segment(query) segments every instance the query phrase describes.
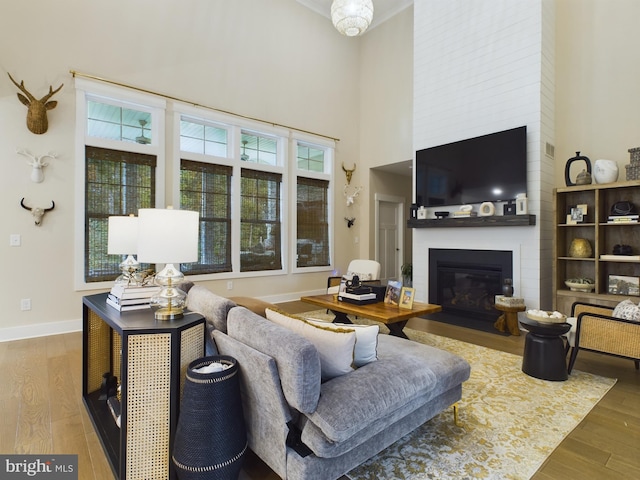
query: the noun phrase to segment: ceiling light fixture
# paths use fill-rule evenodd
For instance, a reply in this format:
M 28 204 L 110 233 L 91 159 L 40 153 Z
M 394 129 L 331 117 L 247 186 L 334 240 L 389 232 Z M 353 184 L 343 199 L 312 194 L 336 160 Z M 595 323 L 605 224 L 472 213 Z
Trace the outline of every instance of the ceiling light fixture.
M 374 9 L 372 0 L 334 0 L 331 6 L 331 17 L 334 27 L 342 34 L 348 36 L 357 36 L 363 34 L 369 26 L 373 18 Z

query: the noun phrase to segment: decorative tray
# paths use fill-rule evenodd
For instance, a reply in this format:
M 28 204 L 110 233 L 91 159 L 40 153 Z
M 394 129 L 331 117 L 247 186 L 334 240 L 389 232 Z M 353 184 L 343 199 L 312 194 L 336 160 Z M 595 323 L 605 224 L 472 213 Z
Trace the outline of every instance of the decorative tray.
M 565 323 L 567 316 L 556 311 L 527 310 L 526 314 L 529 319 L 534 320 L 541 323 Z

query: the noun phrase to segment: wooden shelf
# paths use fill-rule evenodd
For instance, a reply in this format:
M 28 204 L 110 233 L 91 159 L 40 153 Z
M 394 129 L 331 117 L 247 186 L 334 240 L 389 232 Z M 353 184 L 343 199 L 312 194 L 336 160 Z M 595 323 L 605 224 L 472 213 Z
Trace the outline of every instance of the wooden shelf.
M 536 215 L 507 215 L 505 216 L 495 216 L 456 218 L 449 217 L 441 219 L 409 219 L 407 222 L 407 228 L 439 228 L 472 227 L 493 227 L 522 226 L 530 226 L 536 224 Z
M 608 293 L 609 276 L 616 275 L 637 277 L 639 260 L 631 261 L 623 259 L 601 259 L 600 255 L 612 253 L 617 244 L 631 245 L 634 254 L 640 253 L 640 230 L 637 223 L 608 223 L 608 218 L 613 204 L 620 201 L 629 201 L 640 207 L 640 181 L 635 180 L 604 184 L 597 184 L 556 188 L 554 192 L 554 216 L 555 230 L 553 251 L 554 255 L 554 273 L 553 277 L 554 309 L 569 314 L 573 301 L 579 301 L 614 306 L 626 297 Z M 589 241 L 593 250 L 593 257 L 584 259 L 568 257 L 568 252 L 574 238 L 583 238 Z M 564 283 L 566 278 L 586 277 L 594 279 L 595 286 L 592 292 L 576 292 L 566 289 Z M 572 208 L 579 204 L 587 205 L 585 223 L 567 224 L 566 219 Z

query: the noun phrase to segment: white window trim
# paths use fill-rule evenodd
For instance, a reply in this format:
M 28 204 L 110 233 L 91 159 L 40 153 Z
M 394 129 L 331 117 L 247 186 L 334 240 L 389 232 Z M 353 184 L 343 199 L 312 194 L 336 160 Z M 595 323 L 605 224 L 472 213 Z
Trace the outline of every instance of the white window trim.
M 289 157 L 294 160 L 289 164 L 293 186 L 289 192 L 289 203 L 292 207 L 292 226 L 290 230 L 289 241 L 291 245 L 296 247 L 289 250 L 289 260 L 292 273 L 305 273 L 334 271 L 334 247 L 335 243 L 334 236 L 334 191 L 335 187 L 334 170 L 335 141 L 309 135 L 302 132 L 292 132 L 289 144 Z M 293 207 L 297 205 L 297 176 L 326 180 L 329 182 L 328 201 L 328 210 L 329 266 L 297 267 L 297 209 Z M 299 143 L 325 149 L 324 173 L 299 169 L 297 165 L 297 143 Z
M 126 89 L 112 87 L 103 83 L 80 78 L 75 78 L 76 96 L 75 163 L 75 201 L 74 246 L 75 265 L 74 272 L 74 286 L 76 291 L 91 290 L 103 290 L 111 287 L 114 282 L 86 282 L 84 277 L 85 263 L 85 180 L 86 168 L 85 149 L 86 145 L 153 155 L 157 157 L 156 176 L 156 207 L 160 208 L 164 206 L 165 176 L 165 116 L 166 102 L 154 96 L 133 92 Z M 86 107 L 88 98 L 115 105 L 146 111 L 152 115 L 152 143 L 148 145 L 95 138 L 87 136 Z

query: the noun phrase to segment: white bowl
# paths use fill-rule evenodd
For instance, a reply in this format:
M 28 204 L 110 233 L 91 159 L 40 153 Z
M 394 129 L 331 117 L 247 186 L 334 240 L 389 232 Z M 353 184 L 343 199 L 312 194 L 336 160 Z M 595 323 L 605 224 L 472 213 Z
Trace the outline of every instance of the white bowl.
M 526 314 L 528 318 L 536 321 L 542 323 L 566 323 L 566 315 L 562 315 L 561 317 L 553 317 L 549 316 L 545 317 L 531 313 L 531 311 L 527 311 Z M 548 311 L 547 314 L 550 315 L 554 312 Z
M 595 288 L 595 284 L 583 283 L 577 283 L 573 282 L 565 281 L 565 285 L 572 291 L 586 292 L 590 292 Z

